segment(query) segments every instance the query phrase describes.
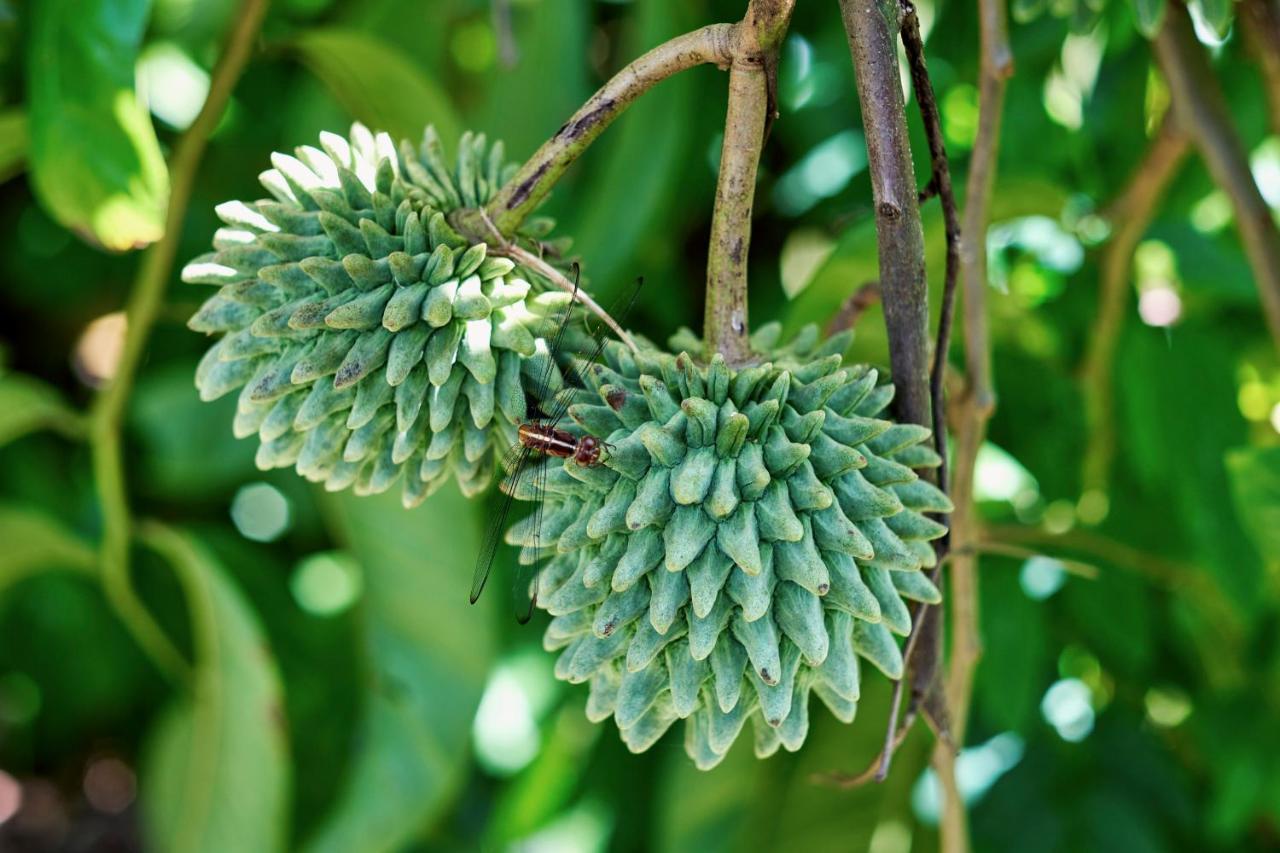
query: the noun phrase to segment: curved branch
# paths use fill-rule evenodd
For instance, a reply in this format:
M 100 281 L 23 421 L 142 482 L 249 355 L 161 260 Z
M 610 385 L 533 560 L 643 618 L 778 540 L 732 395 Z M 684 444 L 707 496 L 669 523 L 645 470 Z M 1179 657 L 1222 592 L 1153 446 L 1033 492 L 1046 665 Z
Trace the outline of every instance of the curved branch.
M 1115 443 L 1114 406 L 1114 358 L 1125 314 L 1125 307 L 1130 289 L 1132 261 L 1138 244 L 1147 230 L 1168 185 L 1176 175 L 1190 149 L 1189 139 L 1177 125 L 1171 113 L 1167 114 L 1159 132 L 1125 188 L 1105 215 L 1115 229 L 1102 252 L 1099 282 L 1098 311 L 1088 338 L 1086 354 L 1080 370 L 1080 382 L 1084 399 L 1088 441 L 1083 457 L 1082 494 L 1106 495 Z
M 485 206 L 485 213 L 504 234 L 511 234 L 541 202 L 566 170 L 613 121 L 637 98 L 657 83 L 678 72 L 706 63 L 725 66 L 732 62 L 733 24 L 714 24 L 674 38 L 654 48 L 630 63 L 604 85 L 547 141 L 534 154 Z
M 152 617 L 131 583 L 129 563 L 130 517 L 121 444 L 122 421 L 137 370 L 169 282 L 198 166 L 208 141 L 249 58 L 268 5 L 268 0 L 244 0 L 211 78 L 209 93 L 197 117 L 177 142 L 170 160 L 171 188 L 163 238 L 151 246 L 143 256 L 127 308 L 128 325 L 123 350 L 114 379 L 100 392 L 90 412 L 90 435 L 94 474 L 103 520 L 101 556 L 106 597 L 152 661 L 173 678 L 186 679 L 190 665 Z
M 1246 149 L 1232 122 L 1224 97 L 1204 50 L 1195 37 L 1189 15 L 1181 3 L 1170 2 L 1164 23 L 1154 42 L 1155 53 L 1168 85 L 1176 117 L 1191 137 L 1215 182 L 1230 197 L 1244 250 L 1251 265 L 1270 332 L 1276 346 L 1280 349 L 1280 233 L 1250 171 Z

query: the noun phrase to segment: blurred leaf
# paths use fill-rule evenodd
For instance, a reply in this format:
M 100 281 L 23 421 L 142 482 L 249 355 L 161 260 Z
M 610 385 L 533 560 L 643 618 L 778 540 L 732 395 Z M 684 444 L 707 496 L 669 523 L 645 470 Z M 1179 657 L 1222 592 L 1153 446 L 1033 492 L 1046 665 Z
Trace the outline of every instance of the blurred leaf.
M 1132 0 L 1134 8 L 1137 28 L 1148 38 L 1154 38 L 1162 23 L 1166 10 L 1168 0 Z
M 586 54 L 590 35 L 589 16 L 592 5 L 578 0 L 531 0 L 512 4 L 513 35 L 517 46 L 518 58 L 514 68 L 497 68 L 491 76 L 489 95 L 474 121 L 506 142 L 508 157 L 519 162 L 530 156 L 582 103 L 588 94 Z M 569 179 L 573 180 L 577 170 L 570 170 Z M 566 195 L 562 181 L 560 195 Z
M 618 293 L 625 282 L 647 271 L 633 268 L 636 254 L 648 240 L 677 251 L 672 239 L 678 190 L 687 182 L 686 168 L 692 154 L 693 112 L 698 106 L 694 78 L 687 74 L 676 76 L 630 107 L 597 143 L 598 167 L 590 172 L 590 179 L 566 216 L 565 233 L 574 236 L 574 251 L 581 253 L 596 297 Z M 696 5 L 684 0 L 652 0 L 636 7 L 619 55 L 630 58 L 697 25 Z
M 795 298 L 786 314 L 785 325 L 792 331 L 811 321 L 825 325 L 847 297 L 863 284 L 880 279 L 874 219 L 869 215 L 847 228 L 839 237 L 836 248 Z M 1058 216 L 1066 200 L 1066 195 L 1061 188 L 1038 180 L 1009 178 L 1002 181 L 992 199 L 992 223 L 1033 215 Z M 931 202 L 921 208 L 925 233 L 926 265 L 935 304 L 941 288 L 945 255 L 945 234 L 940 205 Z M 867 320 L 872 312 L 868 312 L 857 329 L 872 328 Z
M 195 368 L 194 362 L 184 359 L 172 359 L 141 375 L 130 404 L 129 429 L 136 434 L 143 450 L 136 462 L 141 489 L 146 495 L 190 503 L 236 488 L 249 479 L 263 476 L 254 465 L 254 441 L 235 439 L 230 427 L 236 408 L 237 395 L 231 394 L 209 404 L 200 401 L 192 379 Z
M 291 781 L 281 686 L 275 663 L 255 613 L 210 553 L 186 534 L 150 523 L 140 531 L 141 538 L 171 563 L 184 590 L 191 621 L 195 661 L 191 694 L 183 697 L 158 721 L 151 735 L 140 783 L 147 835 L 156 849 L 179 853 L 194 851 L 251 853 L 285 849 Z
M 1000 729 L 1028 732 L 1037 717 L 1037 708 L 1043 692 L 1053 680 L 1047 627 L 1048 615 L 1045 604 L 1031 600 L 1021 589 L 1017 564 L 984 558 L 981 587 L 981 613 L 1001 615 L 998 619 L 986 619 L 982 625 L 983 665 L 976 670 L 975 699 L 981 708 L 985 722 Z M 1071 578 L 1067 584 L 1091 583 Z
M 365 33 L 339 28 L 327 28 L 303 32 L 288 43 L 303 64 L 324 83 L 352 117 L 373 129 L 386 131 L 397 139 L 420 140 L 425 125 L 433 123 L 447 145 L 455 143 L 463 130 L 448 93 L 410 57 L 395 47 Z
M 36 570 L 51 568 L 71 568 L 83 571 L 93 571 L 96 565 L 96 553 L 89 545 L 54 518 L 38 510 L 9 504 L 0 504 L 0 576 L 0 594 Z
M 1230 450 L 1226 456 L 1226 464 L 1238 515 L 1257 548 L 1266 560 L 1280 563 L 1280 447 L 1252 448 Z
M 591 722 L 586 718 L 584 704 L 578 696 L 577 700 L 564 703 L 555 717 L 550 730 L 535 760 L 504 789 L 487 824 L 485 835 L 485 849 L 505 849 L 513 842 L 531 835 L 563 811 L 570 802 L 588 766 L 592 751 L 605 727 Z
M 681 748 L 668 749 L 665 756 L 656 809 L 656 849 L 668 853 L 696 850 L 706 853 L 727 853 L 743 846 L 751 814 L 769 772 L 769 766 L 754 757 L 749 723 L 721 764 L 709 771 L 699 771 Z M 678 734 L 685 724 L 680 723 L 675 727 Z
M 30 34 L 27 44 L 27 80 L 30 127 L 30 164 L 36 196 L 55 219 L 87 240 L 113 251 L 141 248 L 162 236 L 169 191 L 167 170 L 147 109 L 134 91 L 134 68 L 151 5 L 147 0 L 44 0 L 31 6 Z
M 29 142 L 28 120 L 25 111 L 19 108 L 10 108 L 0 112 L 0 184 L 22 171 L 28 154 Z
M 1219 38 L 1224 38 L 1229 34 L 1234 18 L 1234 6 L 1235 0 L 1192 0 L 1192 5 L 1198 9 L 1204 21 L 1212 28 Z
M 67 435 L 78 435 L 82 430 L 81 416 L 64 403 L 56 389 L 33 377 L 15 373 L 0 374 L 0 447 L 31 432 L 46 428 L 53 429 Z
M 329 498 L 335 525 L 363 568 L 365 596 L 362 612 L 368 661 L 364 716 L 349 774 L 334 810 L 305 848 L 309 851 L 397 851 L 430 826 L 448 805 L 470 766 L 468 736 L 493 656 L 491 594 L 474 607 L 467 606 L 471 570 L 478 547 L 478 527 L 470 504 L 451 486 L 411 512 L 402 508 L 398 491 L 362 498 L 347 494 Z

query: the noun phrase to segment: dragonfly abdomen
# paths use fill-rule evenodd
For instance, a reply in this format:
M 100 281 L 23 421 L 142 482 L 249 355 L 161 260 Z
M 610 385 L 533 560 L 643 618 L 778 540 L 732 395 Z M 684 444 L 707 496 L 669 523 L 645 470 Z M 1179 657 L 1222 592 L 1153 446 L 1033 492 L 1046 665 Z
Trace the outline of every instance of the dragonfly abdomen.
M 572 458 L 581 466 L 591 466 L 599 463 L 601 447 L 599 440 L 592 436 L 585 436 L 580 439 L 566 431 L 534 421 L 520 425 L 518 436 L 521 444 L 544 454 L 561 458 Z

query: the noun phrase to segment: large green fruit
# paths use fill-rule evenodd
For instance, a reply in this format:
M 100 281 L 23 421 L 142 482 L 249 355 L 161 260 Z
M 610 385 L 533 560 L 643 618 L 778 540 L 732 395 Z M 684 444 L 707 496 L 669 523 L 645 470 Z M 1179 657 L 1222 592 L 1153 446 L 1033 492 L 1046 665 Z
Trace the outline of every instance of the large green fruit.
M 700 768 L 715 766 L 750 719 L 758 755 L 799 748 L 807 733 L 809 696 L 815 693 L 840 720 L 851 721 L 859 695 L 859 656 L 897 680 L 904 663 L 895 637 L 908 634 L 912 622 L 904 599 L 936 603 L 941 597 L 922 569 L 936 565 L 930 541 L 946 531 L 924 513 L 950 511 L 950 501 L 914 470 L 939 464 L 926 429 L 882 418 L 894 390 L 866 366 L 843 366 L 845 335 L 820 343 L 812 327 L 781 348 L 776 325 L 753 336 L 753 348 L 771 361 L 733 370 L 717 355 L 707 360 L 697 339 L 686 333 L 673 342 L 680 356 L 609 346 L 604 363 L 585 371 L 587 390 L 571 391 L 574 428 L 604 438 L 615 446 L 602 466 L 589 467 L 554 459 L 545 479 L 547 496 L 540 546 L 550 557 L 537 582 L 537 603 L 554 617 L 543 638 L 547 649 L 559 651 L 557 676 L 590 685 L 588 713 L 594 721 L 613 716 L 629 748 L 646 750 L 678 719 L 686 720 L 685 748 Z M 522 559 L 533 560 L 529 521 L 514 526 L 508 541 L 525 546 Z
M 506 258 L 491 256 L 485 243 L 469 243 L 448 225 L 448 212 L 482 205 L 509 175 L 500 144 L 487 145 L 484 136 L 463 135 L 455 166 L 447 165 L 438 139 L 429 127 L 418 149 L 355 125 L 349 137 L 322 133 L 319 148 L 303 146 L 292 156 L 276 153 L 260 180 L 274 199 L 220 204 L 216 212 L 226 224 L 214 237 L 215 251 L 193 260 L 183 271 L 184 280 L 220 287 L 189 322 L 191 329 L 221 336 L 200 363 L 195 382 L 206 401 L 241 388 L 234 428 L 237 437 L 259 436 L 257 463 L 263 469 L 288 466 L 333 491 L 351 486 L 359 493 L 380 493 L 402 478 L 404 503 L 412 507 L 453 476 L 467 495 L 478 494 L 491 484 L 499 456 L 515 441 L 515 428 L 525 415 L 525 387 L 548 355 L 540 335 L 565 294 L 539 292 L 537 281 Z M 539 239 L 550 228 L 547 220 L 534 220 L 516 238 Z

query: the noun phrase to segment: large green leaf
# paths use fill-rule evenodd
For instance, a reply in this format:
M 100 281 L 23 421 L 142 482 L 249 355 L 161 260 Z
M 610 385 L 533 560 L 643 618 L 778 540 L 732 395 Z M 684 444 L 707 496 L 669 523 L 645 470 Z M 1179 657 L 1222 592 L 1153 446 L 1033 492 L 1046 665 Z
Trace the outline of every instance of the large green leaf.
M 1271 563 L 1280 564 L 1280 447 L 1257 448 L 1250 447 L 1229 451 L 1226 456 L 1226 464 L 1238 516 L 1262 556 Z
M 582 255 L 596 297 L 618 294 L 625 282 L 645 270 L 633 269 L 637 250 L 646 245 L 671 246 L 677 218 L 674 214 L 677 191 L 687 180 L 686 169 L 692 153 L 692 137 L 696 123 L 692 114 L 699 107 L 694 78 L 685 73 L 665 82 L 648 96 L 634 103 L 604 135 L 588 157 L 599 164 L 567 215 L 566 232 L 574 237 L 574 250 Z M 699 7 L 684 0 L 652 0 L 636 7 L 621 55 L 633 57 L 697 25 Z
M 302 62 L 327 86 L 334 96 L 353 117 L 375 130 L 384 130 L 396 137 L 418 140 L 427 124 L 434 124 L 444 140 L 451 142 L 460 136 L 461 126 L 447 92 L 411 58 L 397 48 L 365 33 L 339 28 L 327 28 L 304 32 L 289 42 L 290 46 Z
M 82 422 L 80 416 L 67 405 L 53 387 L 32 377 L 14 373 L 0 374 L 0 447 L 28 433 L 48 428 L 72 435 L 81 432 Z
M 720 765 L 709 771 L 697 770 L 682 749 L 668 749 L 658 788 L 659 798 L 656 807 L 656 849 L 668 853 L 695 850 L 711 853 L 725 853 L 744 848 L 754 804 L 762 801 L 772 765 L 755 759 L 749 729 L 737 741 Z M 675 730 L 678 734 L 683 725 L 676 725 Z
M 89 545 L 50 516 L 38 510 L 9 504 L 0 504 L 0 571 L 0 593 L 36 571 L 49 568 L 68 568 L 90 572 L 96 564 L 96 554 Z
M 57 221 L 107 250 L 120 251 L 147 245 L 162 236 L 169 189 L 167 169 L 147 110 L 134 91 L 134 66 L 150 10 L 149 0 L 43 0 L 31 5 L 31 30 L 27 45 L 27 81 L 30 128 L 30 164 L 36 197 Z
M 494 651 L 490 594 L 474 608 L 467 605 L 471 569 L 480 543 L 473 508 L 452 488 L 435 495 L 414 511 L 404 511 L 397 492 L 362 498 L 346 495 L 330 499 L 336 526 L 363 568 L 365 595 L 362 614 L 368 659 L 364 719 L 357 737 L 358 749 L 334 810 L 305 848 L 310 851 L 397 851 L 432 824 L 447 806 L 470 766 L 469 733 Z
M 191 694 L 181 698 L 159 721 L 149 742 L 140 785 L 146 831 L 155 849 L 175 853 L 263 853 L 285 849 L 291 781 L 281 685 L 277 669 L 256 615 L 210 553 L 187 535 L 152 524 L 144 527 L 143 539 L 171 563 L 184 590 L 191 621 L 195 660 Z
M 29 133 L 27 115 L 22 109 L 10 108 L 0 112 L 0 183 L 8 180 L 23 169 L 28 154 L 29 142 Z

